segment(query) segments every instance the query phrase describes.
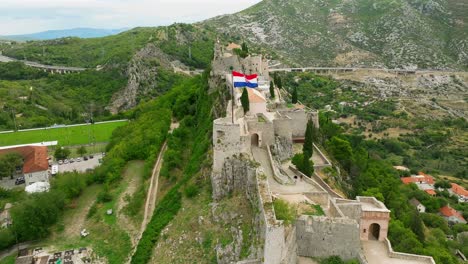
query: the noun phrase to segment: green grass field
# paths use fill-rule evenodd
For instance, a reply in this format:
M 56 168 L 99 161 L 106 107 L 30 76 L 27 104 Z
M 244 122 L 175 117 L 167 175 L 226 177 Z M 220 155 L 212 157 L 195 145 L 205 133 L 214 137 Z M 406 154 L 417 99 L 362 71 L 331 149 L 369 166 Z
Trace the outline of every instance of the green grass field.
M 58 128 L 29 131 L 0 134 L 0 146 L 18 145 L 21 144 L 37 143 L 45 141 L 53 141 L 57 140 L 59 145 L 67 146 L 87 144 L 93 142 L 108 142 L 114 129 L 127 123 L 127 121 L 117 122 L 109 123 L 88 125 L 69 127 Z

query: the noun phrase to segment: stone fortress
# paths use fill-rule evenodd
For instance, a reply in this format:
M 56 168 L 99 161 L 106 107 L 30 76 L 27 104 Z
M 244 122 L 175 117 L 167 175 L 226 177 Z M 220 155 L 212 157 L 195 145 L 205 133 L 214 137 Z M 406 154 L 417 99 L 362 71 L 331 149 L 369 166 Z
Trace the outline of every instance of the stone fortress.
M 308 120 L 312 120 L 315 127 L 319 127 L 318 112 L 301 105 L 287 105 L 279 90 L 275 87 L 276 98 L 270 98 L 268 61 L 259 55 L 240 58 L 231 51 L 239 46 L 232 44 L 226 47 L 218 43 L 215 46 L 215 53 L 211 75 L 225 83 L 229 90 L 234 92 L 226 106 L 226 116 L 214 120 L 213 129 L 213 165 L 211 178 L 213 187 L 213 197 L 216 201 L 236 191 L 245 192 L 251 203 L 258 208 L 255 222 L 258 230 L 260 241 L 255 258 L 236 262 L 238 263 L 263 263 L 272 264 L 307 263 L 303 258 L 318 257 L 325 257 L 337 255 L 345 259 L 357 259 L 361 263 L 377 264 L 396 263 L 435 263 L 431 257 L 394 252 L 387 237 L 390 213 L 383 203 L 372 197 L 358 197 L 354 200 L 345 199 L 335 192 L 317 175 L 310 178 L 298 171 L 289 161 L 294 154 L 294 143 L 303 141 Z M 324 212 L 325 216 L 300 215 L 292 226 L 276 219 L 273 202 L 277 197 L 294 204 L 320 205 Z M 242 89 L 233 89 L 231 70 L 243 72 L 248 74 L 259 73 L 259 89 L 249 89 L 250 112 L 244 113 L 240 100 Z M 219 257 L 223 253 L 218 251 L 218 263 L 237 263 L 231 259 Z M 319 155 L 318 159 L 330 162 L 315 145 L 314 155 Z

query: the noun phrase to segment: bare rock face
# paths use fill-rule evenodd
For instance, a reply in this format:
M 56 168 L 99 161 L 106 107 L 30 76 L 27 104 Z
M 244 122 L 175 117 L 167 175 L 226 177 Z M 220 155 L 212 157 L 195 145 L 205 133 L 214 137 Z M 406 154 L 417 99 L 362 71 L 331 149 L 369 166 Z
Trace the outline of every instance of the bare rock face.
M 213 194 L 213 198 L 217 200 L 221 199 L 227 196 L 231 193 L 235 191 L 249 192 L 253 188 L 249 188 L 249 185 L 255 185 L 256 170 L 255 165 L 252 161 L 243 158 L 239 158 L 231 157 L 233 158 L 226 159 L 221 173 L 217 174 L 213 173 L 212 178 Z
M 290 158 L 293 154 L 292 147 L 292 141 L 287 139 L 287 138 L 277 136 L 275 139 L 275 142 L 271 149 L 272 153 L 279 161 L 283 161 Z
M 167 68 L 172 67 L 166 54 L 153 44 L 149 43 L 143 48 L 135 54 L 130 63 L 127 70 L 128 79 L 128 83 L 125 88 L 114 95 L 108 108 L 114 114 L 122 110 L 129 109 L 137 105 L 138 101 L 143 97 L 156 95 L 160 92 L 157 89 L 158 66 L 163 66 Z

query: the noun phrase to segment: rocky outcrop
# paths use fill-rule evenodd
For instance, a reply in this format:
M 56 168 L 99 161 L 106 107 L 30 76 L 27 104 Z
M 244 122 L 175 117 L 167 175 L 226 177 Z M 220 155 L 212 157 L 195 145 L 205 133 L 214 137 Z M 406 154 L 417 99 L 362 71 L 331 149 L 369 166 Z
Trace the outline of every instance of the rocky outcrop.
M 276 136 L 275 138 L 275 142 L 271 149 L 272 153 L 275 157 L 277 160 L 282 161 L 289 159 L 293 155 L 292 146 L 292 141 L 287 139 L 288 138 Z
M 223 198 L 234 192 L 242 192 L 251 193 L 250 189 L 255 189 L 256 181 L 256 164 L 252 161 L 246 158 L 241 156 L 242 157 L 235 157 L 227 158 L 224 163 L 222 171 L 219 174 L 213 173 L 212 178 L 213 193 L 213 197 L 216 201 Z
M 170 69 L 171 65 L 170 61 L 166 54 L 153 44 L 148 44 L 134 55 L 127 69 L 128 83 L 125 88 L 114 95 L 108 108 L 113 114 L 123 110 L 129 109 L 137 105 L 140 99 L 145 96 L 155 96 L 164 91 L 158 91 L 158 84 L 157 79 L 160 66 Z

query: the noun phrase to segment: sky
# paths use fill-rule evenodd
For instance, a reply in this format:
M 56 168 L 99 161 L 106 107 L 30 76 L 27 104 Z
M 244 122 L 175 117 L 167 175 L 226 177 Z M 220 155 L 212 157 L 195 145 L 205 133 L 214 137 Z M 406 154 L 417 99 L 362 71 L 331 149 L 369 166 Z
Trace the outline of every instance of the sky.
M 47 30 L 76 28 L 80 27 L 103 28 L 109 29 L 132 28 L 138 26 L 154 26 L 167 25 L 176 22 L 183 22 L 187 23 L 199 21 L 219 15 L 238 12 L 260 1 L 261 0 L 238 0 L 234 1 L 224 0 L 0 0 L 0 35 L 7 35 L 33 33 Z

